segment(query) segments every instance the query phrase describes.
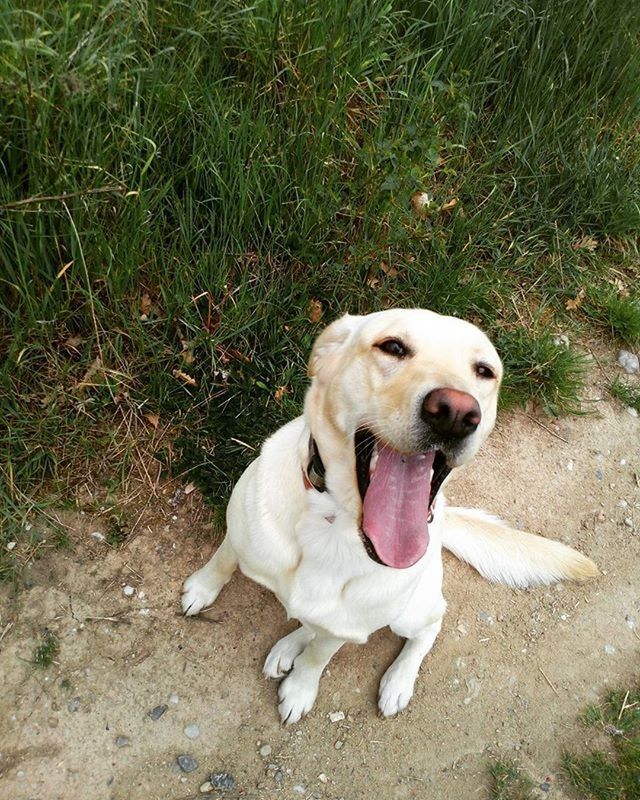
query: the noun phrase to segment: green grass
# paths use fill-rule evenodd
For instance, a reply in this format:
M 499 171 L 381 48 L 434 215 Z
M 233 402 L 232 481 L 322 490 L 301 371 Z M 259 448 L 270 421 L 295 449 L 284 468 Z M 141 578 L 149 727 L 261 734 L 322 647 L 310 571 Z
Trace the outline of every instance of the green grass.
M 610 693 L 603 703 L 590 706 L 584 714 L 584 722 L 595 734 L 604 733 L 609 740 L 606 749 L 593 749 L 586 753 L 576 753 L 564 752 L 563 757 L 563 769 L 570 783 L 581 796 L 593 800 L 640 800 L 640 691 L 619 691 Z
M 622 402 L 625 406 L 634 408 L 640 413 L 640 388 L 634 387 L 617 377 L 608 387 L 610 394 Z
M 614 690 L 602 702 L 591 704 L 585 709 L 581 720 L 591 736 L 593 744 L 585 743 L 586 752 L 563 752 L 561 757 L 563 777 L 569 791 L 569 796 L 587 800 L 640 800 L 640 690 Z M 490 800 L 532 800 L 542 795 L 533 792 L 536 783 L 513 760 L 501 758 L 489 763 L 489 774 L 492 780 Z M 604 750 L 602 744 L 604 735 L 606 744 Z
M 490 793 L 490 800 L 534 800 L 535 796 L 532 792 L 535 785 L 531 778 L 518 767 L 516 763 L 509 759 L 500 759 L 490 763 L 489 772 L 492 782 Z
M 39 668 L 47 668 L 53 663 L 59 650 L 59 641 L 56 635 L 49 630 L 45 628 L 41 643 L 35 649 L 32 659 L 32 664 Z
M 237 441 L 254 443 L 300 408 L 305 385 L 305 358 L 322 323 L 347 310 L 364 312 L 394 305 L 420 305 L 477 321 L 496 339 L 508 367 L 505 398 L 509 403 L 537 401 L 555 414 L 578 408 L 581 357 L 552 344 L 555 331 L 580 332 L 595 324 L 630 342 L 638 341 L 637 241 L 640 228 L 640 58 L 636 1 L 450 0 L 442 2 L 255 0 L 160 0 L 148 3 L 31 0 L 11 3 L 0 17 L 0 302 L 0 502 L 6 543 L 8 526 L 32 501 L 64 496 L 80 476 L 116 474 L 123 485 L 141 447 L 153 447 L 174 470 L 191 469 L 211 489 L 211 502 L 219 505 L 252 452 Z M 409 198 L 419 189 L 434 198 L 425 215 L 415 216 Z M 147 413 L 158 414 L 168 434 L 151 439 Z M 322 320 L 308 311 L 311 300 L 322 304 Z

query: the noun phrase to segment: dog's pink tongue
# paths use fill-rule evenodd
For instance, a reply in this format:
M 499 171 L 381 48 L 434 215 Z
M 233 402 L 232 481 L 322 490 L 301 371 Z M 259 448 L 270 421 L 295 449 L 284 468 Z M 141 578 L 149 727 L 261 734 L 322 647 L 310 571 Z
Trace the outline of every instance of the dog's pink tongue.
M 435 453 L 431 452 L 408 456 L 404 456 L 386 447 L 379 450 L 377 462 L 363 503 L 363 531 L 374 547 L 379 559 L 388 566 L 398 568 L 409 568 L 425 554 L 429 540 L 428 525 L 427 521 L 430 495 L 431 474 Z

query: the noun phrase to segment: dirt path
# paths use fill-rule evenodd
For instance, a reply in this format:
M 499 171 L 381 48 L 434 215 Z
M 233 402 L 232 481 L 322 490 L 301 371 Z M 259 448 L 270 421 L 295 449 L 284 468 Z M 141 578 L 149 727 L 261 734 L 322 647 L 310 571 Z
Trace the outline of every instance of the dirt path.
M 576 715 L 608 687 L 637 680 L 640 643 L 640 421 L 618 406 L 599 401 L 596 416 L 543 423 L 551 433 L 523 414 L 503 420 L 483 453 L 448 489 L 452 502 L 479 505 L 533 531 L 548 533 L 587 552 L 604 570 L 598 581 L 579 587 L 567 585 L 522 592 L 488 584 L 467 567 L 447 556 L 445 590 L 449 605 L 442 633 L 423 667 L 411 706 L 396 719 L 385 721 L 376 716 L 376 684 L 399 648 L 399 640 L 387 630 L 376 634 L 365 647 L 347 646 L 330 662 L 314 711 L 297 726 L 281 728 L 276 711 L 276 685 L 261 677 L 261 663 L 273 642 L 293 627 L 273 596 L 237 574 L 205 619 L 184 619 L 177 613 L 180 581 L 211 554 L 211 533 L 204 530 L 191 497 L 175 511 L 161 497 L 149 506 L 136 539 L 117 552 L 89 535 L 104 528 L 103 517 L 68 516 L 76 550 L 51 553 L 32 568 L 31 587 L 13 595 L 8 586 L 1 589 L 0 633 L 12 622 L 0 645 L 2 680 L 0 708 L 0 796 L 10 798 L 148 800 L 197 797 L 210 772 L 232 773 L 237 790 L 208 796 L 271 798 L 487 798 L 486 763 L 494 753 L 518 757 L 536 779 L 552 783 L 546 797 L 564 797 L 556 776 L 561 749 L 582 741 Z M 46 626 L 60 638 L 60 652 L 49 669 L 35 669 L 29 662 Z M 199 767 L 188 775 L 176 769 L 175 758 L 182 753 L 196 758 Z M 162 703 L 169 707 L 156 722 L 146 712 Z M 189 740 L 183 728 L 196 723 L 200 736 Z M 330 712 L 344 712 L 344 720 L 331 722 Z M 117 747 L 116 737 L 128 737 L 128 745 Z

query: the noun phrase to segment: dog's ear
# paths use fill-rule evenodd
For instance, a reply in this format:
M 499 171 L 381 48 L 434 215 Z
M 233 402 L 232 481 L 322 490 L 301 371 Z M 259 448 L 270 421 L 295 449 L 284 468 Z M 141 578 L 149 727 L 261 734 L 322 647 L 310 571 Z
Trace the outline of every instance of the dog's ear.
M 358 327 L 362 317 L 347 314 L 329 325 L 316 340 L 313 347 L 308 366 L 308 374 L 310 378 L 319 377 L 330 369 L 331 364 L 334 363 L 341 350 L 342 346 L 346 343 L 350 336 Z

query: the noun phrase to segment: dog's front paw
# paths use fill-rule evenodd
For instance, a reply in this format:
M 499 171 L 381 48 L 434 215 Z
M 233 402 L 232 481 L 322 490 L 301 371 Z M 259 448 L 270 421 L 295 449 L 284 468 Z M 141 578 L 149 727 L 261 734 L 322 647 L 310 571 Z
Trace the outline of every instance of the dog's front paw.
M 280 685 L 278 694 L 280 701 L 278 708 L 282 722 L 286 724 L 292 724 L 297 722 L 312 709 L 318 690 L 318 681 L 310 679 L 303 674 L 297 675 L 295 669 Z
M 297 657 L 304 649 L 306 645 L 312 637 L 301 627 L 279 640 L 272 648 L 264 663 L 263 669 L 263 673 L 266 677 L 273 678 L 280 678 L 290 672 Z
M 414 690 L 415 676 L 411 674 L 407 674 L 407 671 L 393 664 L 384 675 L 380 682 L 379 691 L 378 707 L 383 716 L 388 717 L 393 716 L 402 710 L 407 706 L 413 695 Z
M 217 585 L 207 580 L 206 576 L 202 574 L 202 570 L 198 570 L 185 580 L 183 586 L 181 602 L 183 613 L 188 616 L 196 615 L 213 604 L 220 590 Z

